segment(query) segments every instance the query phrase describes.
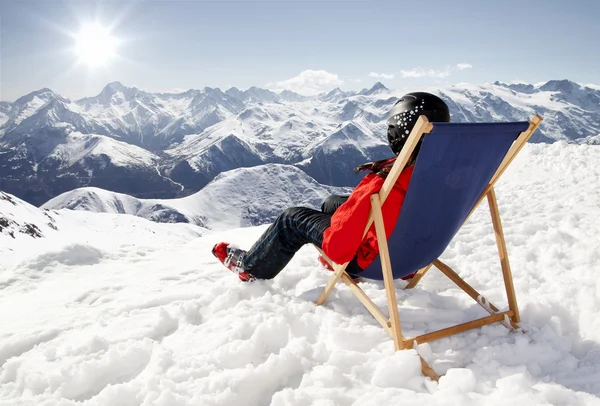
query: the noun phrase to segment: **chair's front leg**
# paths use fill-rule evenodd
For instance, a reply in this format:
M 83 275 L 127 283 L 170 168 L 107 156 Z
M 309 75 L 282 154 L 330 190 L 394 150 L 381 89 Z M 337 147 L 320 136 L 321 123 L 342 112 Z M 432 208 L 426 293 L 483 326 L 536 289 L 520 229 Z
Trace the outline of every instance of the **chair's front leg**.
M 371 195 L 371 204 L 373 213 L 378 245 L 387 300 L 392 333 L 395 347 L 396 350 L 406 349 L 401 330 L 399 315 L 393 275 L 387 242 L 387 238 L 381 208 L 381 201 L 378 193 Z
M 325 287 L 319 296 L 316 301 L 316 305 L 322 305 L 325 301 L 344 272 L 349 262 L 342 265 L 339 265 L 330 260 L 323 251 L 319 248 L 315 246 L 320 253 L 326 260 L 334 269 L 334 273 L 327 283 Z

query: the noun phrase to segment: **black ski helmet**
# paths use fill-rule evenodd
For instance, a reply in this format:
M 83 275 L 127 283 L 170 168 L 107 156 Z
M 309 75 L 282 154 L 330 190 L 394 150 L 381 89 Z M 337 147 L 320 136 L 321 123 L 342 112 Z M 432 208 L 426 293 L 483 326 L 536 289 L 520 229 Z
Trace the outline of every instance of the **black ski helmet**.
M 398 155 L 405 143 L 419 116 L 424 115 L 428 118 L 430 122 L 450 122 L 450 116 L 448 107 L 442 99 L 435 95 L 424 92 L 413 92 L 405 95 L 393 105 L 388 117 L 388 127 L 387 134 L 389 145 L 393 152 Z M 420 142 L 415 149 L 416 152 L 420 147 Z

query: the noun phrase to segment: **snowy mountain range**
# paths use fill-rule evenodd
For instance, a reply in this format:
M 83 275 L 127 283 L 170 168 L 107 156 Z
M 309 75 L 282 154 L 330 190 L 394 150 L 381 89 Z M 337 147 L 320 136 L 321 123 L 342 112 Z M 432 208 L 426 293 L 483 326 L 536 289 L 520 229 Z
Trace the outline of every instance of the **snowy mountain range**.
M 269 164 L 250 168 L 240 168 L 220 174 L 211 183 L 195 194 L 183 198 L 166 200 L 152 199 L 138 199 L 129 195 L 112 192 L 97 188 L 80 188 L 60 195 L 43 204 L 42 209 L 68 209 L 95 212 L 129 214 L 159 222 L 173 223 L 178 222 L 189 223 L 216 230 L 221 230 L 258 225 L 272 222 L 280 212 L 289 207 L 300 206 L 318 208 L 326 197 L 331 194 L 344 194 L 351 189 L 321 185 L 301 170 L 292 166 L 277 164 Z
M 48 89 L 42 89 L 10 102 L 0 102 L 0 188 L 38 206 L 60 194 L 81 187 L 97 187 L 145 199 L 180 198 L 198 192 L 221 173 L 232 169 L 270 164 L 294 165 L 321 184 L 353 187 L 360 179 L 351 172 L 354 166 L 367 161 L 389 157 L 390 153 L 385 138 L 385 117 L 390 108 L 401 95 L 409 91 L 424 90 L 439 94 L 449 104 L 453 122 L 527 120 L 536 112 L 544 117 L 542 128 L 534 136 L 533 142 L 552 142 L 556 140 L 591 144 L 600 143 L 600 90 L 565 80 L 537 84 L 514 84 L 458 85 L 435 88 L 390 90 L 380 83 L 359 92 L 335 90 L 312 97 L 305 97 L 289 91 L 278 93 L 254 87 L 244 91 L 234 88 L 226 90 L 207 88 L 179 93 L 150 93 L 115 82 L 108 84 L 97 96 L 72 101 Z

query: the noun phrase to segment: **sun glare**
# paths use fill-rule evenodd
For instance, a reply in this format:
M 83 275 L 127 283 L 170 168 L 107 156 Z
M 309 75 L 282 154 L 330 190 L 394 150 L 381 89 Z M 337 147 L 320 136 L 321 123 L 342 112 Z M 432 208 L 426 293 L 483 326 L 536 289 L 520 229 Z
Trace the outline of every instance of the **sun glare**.
M 84 63 L 91 67 L 96 67 L 106 65 L 115 56 L 117 44 L 117 40 L 113 37 L 108 29 L 97 24 L 89 24 L 83 26 L 80 31 L 76 36 L 76 41 L 75 50 L 79 58 L 80 62 Z

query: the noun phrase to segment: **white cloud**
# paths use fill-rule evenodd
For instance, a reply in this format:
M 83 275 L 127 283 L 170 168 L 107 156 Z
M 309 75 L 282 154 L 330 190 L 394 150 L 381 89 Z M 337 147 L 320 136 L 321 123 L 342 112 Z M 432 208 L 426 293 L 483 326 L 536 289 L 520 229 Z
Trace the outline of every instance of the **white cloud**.
M 319 93 L 326 92 L 342 85 L 343 81 L 339 79 L 338 75 L 324 70 L 305 70 L 295 77 L 282 81 L 267 84 L 266 86 L 273 91 L 277 91 L 290 90 L 303 95 L 315 95 Z
M 165 91 L 162 92 L 164 93 L 166 93 L 177 94 L 183 93 L 187 90 L 180 88 L 172 88 Z
M 401 70 L 400 75 L 404 78 L 419 78 L 423 77 L 438 78 L 444 78 L 450 76 L 454 71 L 460 70 L 471 69 L 472 65 L 468 63 L 460 63 L 453 66 L 448 66 L 441 70 L 430 69 L 426 69 L 419 67 L 413 69 L 407 70 Z
M 585 84 L 584 86 L 589 88 L 592 89 L 596 90 L 600 90 L 600 85 L 592 84 Z
M 434 77 L 441 78 L 446 77 L 450 75 L 450 69 L 440 70 L 428 69 L 424 69 L 419 67 L 409 70 L 401 70 L 400 73 L 403 78 L 413 78 L 430 77 Z
M 370 74 L 369 72 L 369 77 L 384 79 L 392 79 L 394 78 L 394 74 L 379 73 L 371 72 Z

